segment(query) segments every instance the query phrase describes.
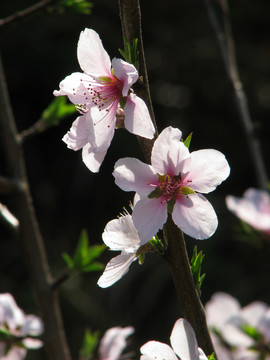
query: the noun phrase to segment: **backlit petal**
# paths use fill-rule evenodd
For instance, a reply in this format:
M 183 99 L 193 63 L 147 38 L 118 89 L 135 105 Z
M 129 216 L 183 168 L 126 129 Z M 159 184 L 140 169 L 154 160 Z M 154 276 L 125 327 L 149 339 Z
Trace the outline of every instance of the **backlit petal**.
M 210 149 L 195 151 L 191 153 L 191 163 L 184 165 L 183 173 L 184 172 L 189 174 L 182 179 L 186 181 L 191 180 L 190 186 L 193 190 L 198 191 L 204 193 L 208 193 L 212 191 L 223 181 L 228 177 L 230 172 L 230 168 L 226 159 L 224 155 L 220 152 L 216 150 Z
M 139 195 L 146 196 L 156 188 L 148 184 L 158 184 L 158 176 L 150 165 L 146 164 L 135 158 L 124 158 L 116 161 L 115 168 L 113 174 L 115 178 L 115 182 L 122 190 L 127 191 L 135 191 L 139 193 Z
M 177 357 L 171 347 L 166 344 L 160 342 L 154 341 L 149 341 L 140 348 L 142 355 L 140 359 L 141 360 L 178 360 Z
M 200 194 L 195 193 L 189 195 L 186 197 L 184 196 L 177 199 L 173 209 L 172 218 L 175 224 L 186 234 L 196 239 L 202 240 L 210 237 L 215 231 L 217 227 L 218 223 L 217 217 L 215 212 L 212 206 L 205 197 Z
M 155 129 L 153 124 L 147 107 L 144 101 L 136 95 L 131 93 L 127 98 L 126 104 L 124 109 L 125 113 L 125 128 L 131 133 L 145 138 L 152 139 L 155 133 Z
M 101 152 L 95 152 L 89 143 L 87 143 L 83 148 L 82 153 L 82 157 L 83 161 L 89 170 L 95 173 L 98 172 L 101 165 L 104 159 L 107 152 L 107 148 L 105 151 Z
M 172 331 L 170 339 L 172 347 L 177 355 L 183 360 L 198 360 L 199 354 L 198 350 L 198 346 L 194 330 L 188 321 L 184 319 L 178 319 L 175 324 Z
M 131 215 L 127 215 L 125 216 L 121 216 L 117 219 L 111 220 L 106 226 L 102 235 L 102 238 L 105 244 L 112 250 L 124 250 L 127 252 L 130 250 L 134 252 L 139 246 L 140 241 L 137 230 L 134 225 L 132 219 Z
M 122 93 L 123 97 L 127 97 L 130 87 L 137 81 L 138 77 L 138 73 L 136 69 L 132 64 L 128 63 L 121 59 L 115 58 L 112 61 L 112 65 L 114 72 L 115 76 L 120 80 L 123 86 Z
M 80 149 L 86 145 L 93 138 L 93 124 L 91 120 L 89 121 L 87 114 L 86 115 L 80 116 L 73 122 L 72 126 L 68 132 L 65 135 L 62 140 L 67 144 L 68 148 L 76 151 Z
M 136 258 L 136 254 L 122 254 L 115 257 L 111 260 L 110 260 L 105 269 L 102 276 L 99 279 L 97 284 L 101 287 L 104 288 L 108 287 L 112 285 L 124 276 L 128 271 L 131 264 Z
M 81 68 L 85 73 L 94 77 L 107 76 L 111 76 L 111 62 L 108 54 L 103 47 L 103 45 L 99 36 L 94 30 L 85 28 L 85 30 L 81 32 L 78 44 L 77 53 L 78 60 Z
M 179 129 L 171 127 L 166 127 L 161 133 L 155 142 L 152 151 L 152 155 L 151 159 L 152 165 L 156 171 L 160 174 L 169 174 L 170 176 L 179 175 L 184 160 L 190 157 L 189 151 L 187 147 L 182 143 L 180 141 L 182 133 Z
M 104 360 L 119 360 L 121 354 L 127 344 L 127 342 L 126 338 L 131 335 L 134 331 L 133 327 L 129 326 L 124 328 L 119 327 L 115 327 L 108 330 L 106 332 L 102 338 L 100 343 L 99 350 L 99 355 L 100 353 L 99 359 Z
M 151 240 L 151 239 L 159 230 L 163 228 L 163 226 L 167 219 L 167 203 L 159 199 L 155 199 L 144 198 L 146 199 L 139 200 L 134 207 L 132 216 L 134 224 L 138 231 L 139 236 L 141 240 L 141 244 L 144 244 Z

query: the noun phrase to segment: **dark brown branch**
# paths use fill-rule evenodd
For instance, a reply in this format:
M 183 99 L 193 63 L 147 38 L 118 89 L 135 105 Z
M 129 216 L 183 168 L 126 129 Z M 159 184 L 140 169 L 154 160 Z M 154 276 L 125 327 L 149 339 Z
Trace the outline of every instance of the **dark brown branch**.
M 21 189 L 10 196 L 11 202 L 13 205 L 15 215 L 18 217 L 20 224 L 20 230 L 19 234 L 21 238 L 22 246 L 25 252 L 25 262 L 28 267 L 29 273 L 32 279 L 32 283 L 36 294 L 45 328 L 45 347 L 47 351 L 49 360 L 57 360 L 61 359 L 69 360 L 71 359 L 65 337 L 59 305 L 58 297 L 58 293 L 51 288 L 52 279 L 47 259 L 43 241 L 35 215 L 26 174 L 23 152 L 18 139 L 18 135 L 9 99 L 1 58 L 0 59 L 0 143 L 5 155 L 5 158 L 10 177 L 14 179 L 21 184 Z
M 240 121 L 244 131 L 252 162 L 257 178 L 258 186 L 263 189 L 267 190 L 268 186 L 268 180 L 266 168 L 264 162 L 263 156 L 259 139 L 257 138 L 255 129 L 250 114 L 245 93 L 241 81 L 237 65 L 234 42 L 232 32 L 229 13 L 229 8 L 227 0 L 220 0 L 219 3 L 221 4 L 223 15 L 224 31 L 222 28 L 212 4 L 211 0 L 205 0 L 205 2 L 211 23 L 218 41 L 226 71 L 232 85 L 235 99 Z
M 144 53 L 141 24 L 141 16 L 139 0 L 119 0 L 119 6 L 123 37 L 130 43 L 132 43 L 134 39 L 138 38 L 139 62 L 139 73 L 143 80 L 142 84 L 137 83 L 139 84 L 135 89 L 136 94 L 143 99 L 148 107 L 151 118 L 156 130 L 156 134 L 153 140 L 138 137 L 138 140 L 144 154 L 145 159 L 147 163 L 150 163 L 151 153 L 152 147 L 155 139 L 158 135 L 157 127 L 151 99 L 146 65 Z
M 200 301 L 192 276 L 186 250 L 185 243 L 182 231 L 175 226 L 170 216 L 164 230 L 164 236 L 167 247 L 166 258 L 170 268 L 174 282 L 182 313 L 186 319 L 190 321 L 196 333 L 199 345 L 207 354 L 211 354 L 214 350 L 208 331 L 205 318 L 204 310 Z M 139 73 L 143 76 L 144 86 L 139 89 L 135 88 L 136 93 L 146 102 L 153 122 L 157 130 L 150 94 L 145 60 L 144 55 L 141 26 L 141 17 L 139 0 L 119 0 L 120 17 L 121 17 L 123 37 L 132 43 L 133 39 L 138 38 L 139 48 Z M 150 164 L 152 146 L 155 139 L 150 141 L 141 137 L 140 142 L 146 161 Z
M 185 240 L 182 232 L 174 223 L 170 214 L 168 220 L 164 228 L 164 235 L 168 243 L 168 247 L 164 257 L 167 260 L 172 276 L 176 290 L 181 310 L 183 317 L 190 322 L 195 332 L 199 346 L 204 350 L 205 354 L 209 355 L 215 351 L 208 331 L 204 309 L 197 290 L 194 284 L 193 276 L 191 272 L 189 259 L 187 254 Z
M 22 20 L 39 11 L 44 9 L 50 5 L 51 5 L 57 1 L 59 0 L 43 0 L 23 10 L 17 12 L 5 18 L 1 19 L 0 20 L 0 28 L 1 30 L 6 26 L 11 24 Z

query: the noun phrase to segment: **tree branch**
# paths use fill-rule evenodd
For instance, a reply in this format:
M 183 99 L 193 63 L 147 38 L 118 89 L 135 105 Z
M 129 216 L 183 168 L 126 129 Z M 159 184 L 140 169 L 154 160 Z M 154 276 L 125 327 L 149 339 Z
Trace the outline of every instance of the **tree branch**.
M 19 139 L 9 99 L 1 58 L 0 59 L 0 142 L 4 152 L 8 170 L 11 177 L 21 184 L 21 188 L 10 196 L 11 202 L 13 205 L 15 214 L 18 218 L 20 223 L 20 234 L 23 247 L 25 254 L 25 262 L 28 268 L 36 294 L 45 328 L 45 347 L 47 351 L 49 359 L 54 360 L 64 359 L 69 360 L 71 359 L 65 337 L 58 299 L 58 293 L 51 287 L 52 279 L 46 256 L 46 253 L 43 241 L 35 215 L 26 174 L 23 152 L 18 139 Z
M 194 329 L 198 340 L 199 346 L 204 350 L 206 354 L 211 354 L 214 350 L 209 333 L 207 328 L 204 311 L 197 292 L 190 269 L 190 266 L 186 251 L 185 243 L 182 231 L 175 225 L 170 215 L 164 229 L 164 236 L 167 247 L 166 255 L 165 256 L 170 268 L 182 312 L 185 318 L 190 322 Z M 136 93 L 144 100 L 148 107 L 151 117 L 156 129 L 157 129 L 151 99 L 143 47 L 141 24 L 141 16 L 139 0 L 119 0 L 119 5 L 123 36 L 131 43 L 133 39 L 138 38 L 139 50 L 139 73 L 143 76 L 144 84 L 142 88 L 135 88 Z M 149 140 L 141 138 L 140 142 L 146 161 L 150 164 L 151 154 L 151 150 L 155 139 Z M 156 131 L 156 138 L 158 134 Z
M 246 96 L 241 82 L 237 65 L 234 42 L 232 32 L 229 14 L 229 8 L 227 0 L 219 0 L 223 13 L 224 32 L 223 31 L 213 6 L 211 0 L 205 0 L 205 2 L 210 20 L 219 44 L 225 68 L 229 79 L 232 85 L 240 121 L 243 128 L 250 154 L 253 165 L 257 178 L 257 182 L 259 187 L 265 190 L 268 190 L 268 180 L 266 168 L 264 162 L 263 156 L 259 139 L 257 138 L 254 126 L 249 111 Z
M 15 23 L 22 20 L 22 19 L 26 18 L 35 13 L 58 1 L 59 0 L 43 0 L 23 10 L 17 12 L 5 18 L 1 19 L 0 20 L 0 28 L 1 30 L 8 25 Z

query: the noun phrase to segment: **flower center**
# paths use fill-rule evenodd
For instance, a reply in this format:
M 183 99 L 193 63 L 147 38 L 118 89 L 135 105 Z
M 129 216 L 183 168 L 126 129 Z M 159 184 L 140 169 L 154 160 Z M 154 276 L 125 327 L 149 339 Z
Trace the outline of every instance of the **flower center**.
M 155 190 L 151 192 L 148 196 L 150 198 L 163 198 L 163 200 L 168 202 L 173 201 L 175 202 L 176 199 L 180 196 L 180 197 L 187 196 L 194 193 L 192 189 L 187 186 L 191 181 L 191 180 L 186 181 L 182 181 L 181 176 L 181 174 L 171 177 L 170 175 L 166 174 L 167 175 L 162 175 L 158 174 L 159 180 L 159 181 L 157 185 L 153 185 L 149 184 L 151 186 L 155 186 Z

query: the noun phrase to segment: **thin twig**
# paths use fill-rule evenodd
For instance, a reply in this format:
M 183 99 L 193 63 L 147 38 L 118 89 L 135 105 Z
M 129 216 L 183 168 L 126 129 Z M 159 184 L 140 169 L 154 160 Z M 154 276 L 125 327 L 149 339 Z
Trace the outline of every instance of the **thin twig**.
M 232 32 L 229 13 L 229 8 L 227 0 L 219 0 L 222 9 L 223 15 L 224 30 L 223 30 L 213 6 L 211 0 L 205 0 L 206 6 L 211 23 L 218 41 L 226 71 L 232 85 L 233 89 L 240 121 L 244 131 L 254 169 L 256 174 L 258 186 L 266 191 L 268 187 L 268 179 L 260 142 L 256 134 L 255 128 L 251 118 L 245 93 L 241 82 L 237 65 L 234 42 Z
M 25 262 L 28 268 L 36 294 L 45 328 L 45 347 L 47 351 L 49 359 L 54 360 L 64 359 L 69 360 L 71 359 L 65 337 L 59 304 L 58 295 L 57 291 L 51 287 L 52 280 L 42 236 L 38 225 L 33 206 L 27 178 L 22 148 L 18 140 L 18 134 L 8 94 L 1 58 L 0 56 L 0 143 L 3 151 L 10 176 L 22 185 L 20 189 L 10 196 L 10 204 L 13 204 L 14 212 L 20 223 L 20 235 L 23 248 L 25 252 Z
M 137 137 L 140 145 L 144 154 L 145 159 L 147 163 L 150 163 L 151 154 L 151 150 L 154 142 L 158 135 L 157 127 L 150 94 L 149 84 L 144 52 L 142 35 L 141 22 L 141 14 L 140 9 L 139 0 L 119 0 L 120 19 L 121 19 L 123 39 L 127 39 L 128 43 L 132 43 L 134 39 L 138 38 L 139 62 L 139 73 L 143 81 L 136 84 L 137 85 L 134 89 L 137 95 L 142 98 L 148 107 L 151 118 L 156 130 L 155 138 L 151 140 L 143 138 Z
M 207 354 L 211 354 L 214 350 L 206 323 L 204 310 L 200 301 L 191 272 L 186 250 L 185 242 L 182 231 L 175 225 L 169 215 L 168 221 L 164 228 L 164 236 L 166 245 L 168 245 L 165 257 L 169 265 L 173 278 L 176 291 L 179 301 L 182 313 L 191 323 L 195 331 L 199 345 Z M 139 48 L 139 69 L 140 73 L 143 77 L 144 82 L 144 86 L 140 89 L 135 88 L 135 92 L 146 102 L 153 122 L 156 128 L 154 113 L 152 106 L 147 75 L 142 38 L 140 5 L 139 0 L 119 0 L 120 18 L 121 17 L 123 37 L 132 43 L 133 39 L 138 38 Z M 154 139 L 150 141 L 141 137 L 140 142 L 146 161 L 150 163 L 151 151 L 153 145 Z
M 1 30 L 8 25 L 15 23 L 22 20 L 39 11 L 42 10 L 48 6 L 59 0 L 43 0 L 23 10 L 17 12 L 5 18 L 1 19 L 0 20 L 0 28 Z

